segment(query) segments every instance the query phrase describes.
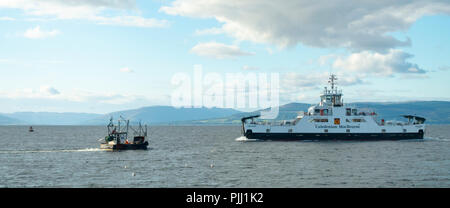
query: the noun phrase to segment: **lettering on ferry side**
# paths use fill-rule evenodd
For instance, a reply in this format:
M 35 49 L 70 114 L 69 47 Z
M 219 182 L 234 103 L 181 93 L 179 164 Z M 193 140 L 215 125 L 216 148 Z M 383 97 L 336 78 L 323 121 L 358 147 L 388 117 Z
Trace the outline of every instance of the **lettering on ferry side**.
M 360 126 L 358 125 L 315 125 L 315 128 L 325 128 L 329 129 L 336 128 L 347 128 L 345 129 L 352 128 L 360 128 Z

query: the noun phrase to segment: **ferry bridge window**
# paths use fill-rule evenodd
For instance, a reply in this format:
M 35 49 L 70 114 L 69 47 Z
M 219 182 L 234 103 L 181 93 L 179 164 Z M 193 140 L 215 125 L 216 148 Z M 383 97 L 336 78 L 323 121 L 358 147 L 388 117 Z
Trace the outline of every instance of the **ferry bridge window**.
M 363 119 L 352 119 L 353 122 L 365 122 L 365 120 Z
M 352 109 L 352 113 L 353 115 L 357 115 L 357 109 Z
M 312 119 L 311 122 L 328 122 L 328 119 Z
M 349 116 L 351 115 L 351 109 L 350 108 L 346 108 L 346 115 Z

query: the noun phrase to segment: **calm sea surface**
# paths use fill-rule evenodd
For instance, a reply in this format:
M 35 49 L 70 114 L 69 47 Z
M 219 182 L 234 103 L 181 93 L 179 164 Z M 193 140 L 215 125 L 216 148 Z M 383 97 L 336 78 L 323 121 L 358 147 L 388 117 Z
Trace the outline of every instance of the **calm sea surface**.
M 424 140 L 359 142 L 332 141 L 322 142 L 238 142 L 234 140 L 240 136 L 240 126 L 159 126 L 150 128 L 150 150 L 110 152 L 100 150 L 98 139 L 103 138 L 107 128 L 99 126 L 34 126 L 35 132 L 28 132 L 28 126 L 0 126 L 0 187 L 450 187 L 450 125 L 428 126 Z

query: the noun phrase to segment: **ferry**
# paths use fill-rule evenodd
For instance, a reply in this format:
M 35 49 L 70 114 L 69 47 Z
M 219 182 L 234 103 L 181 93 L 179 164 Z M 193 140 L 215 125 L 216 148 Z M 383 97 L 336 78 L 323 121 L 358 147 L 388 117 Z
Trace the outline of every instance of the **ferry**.
M 148 141 L 146 141 L 147 133 L 147 126 L 142 126 L 140 122 L 136 129 L 129 125 L 129 121 L 122 118 L 118 120 L 118 125 L 114 125 L 113 118 L 110 119 L 110 123 L 107 125 L 108 131 L 108 135 L 104 139 L 100 139 L 101 143 L 100 145 L 100 149 L 107 150 L 146 150 L 148 145 Z M 133 140 L 131 141 L 128 140 L 128 132 L 130 128 L 134 133 Z M 121 123 L 125 123 L 125 125 L 121 125 Z
M 377 112 L 343 104 L 343 95 L 342 90 L 338 90 L 336 86 L 337 76 L 332 74 L 327 82 L 331 85 L 331 89 L 325 88 L 323 92 L 320 96 L 320 103 L 312 106 L 306 111 L 299 111 L 296 119 L 288 121 L 277 122 L 257 121 L 260 115 L 256 115 L 242 118 L 242 135 L 248 139 L 269 140 L 279 141 L 284 140 L 393 140 L 416 139 L 423 139 L 425 130 L 425 118 L 414 115 L 402 115 L 408 122 L 401 122 L 391 121 L 387 122 L 383 119 L 377 120 Z

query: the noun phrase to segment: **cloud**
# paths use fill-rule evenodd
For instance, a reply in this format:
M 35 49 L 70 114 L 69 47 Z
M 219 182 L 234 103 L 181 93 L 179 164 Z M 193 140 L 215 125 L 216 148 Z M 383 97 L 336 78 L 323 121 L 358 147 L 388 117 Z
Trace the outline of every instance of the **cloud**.
M 220 43 L 212 42 L 208 42 L 206 43 L 200 43 L 194 46 L 191 50 L 191 52 L 196 54 L 200 56 L 206 56 L 216 58 L 218 59 L 231 58 L 239 56 L 245 56 L 254 55 L 254 53 L 242 51 L 238 46 L 232 45 L 227 45 Z
M 291 72 L 283 74 L 282 79 L 283 80 L 282 84 L 283 88 L 287 89 L 291 89 L 296 91 L 300 89 L 301 90 L 308 90 L 317 89 L 323 86 L 327 86 L 330 74 L 329 72 L 313 72 L 303 73 Z M 363 83 L 362 79 L 356 75 L 352 76 L 347 74 L 347 76 L 341 73 L 336 72 L 338 79 L 338 84 L 341 86 L 349 86 Z
M 245 65 L 241 68 L 244 70 L 257 70 L 260 68 L 252 66 Z
M 39 92 L 40 93 L 51 95 L 57 95 L 61 93 L 56 89 L 54 87 L 48 86 L 41 86 Z
M 133 70 L 127 67 L 123 67 L 125 68 L 121 68 L 120 71 L 120 72 L 129 73 L 135 72 Z
M 450 66 L 440 66 L 438 69 L 438 70 L 443 71 L 449 71 L 450 70 Z
M 197 30 L 195 31 L 195 35 L 215 35 L 224 33 L 224 30 L 222 28 L 218 28 L 214 27 L 215 28 L 210 28 L 201 30 Z
M 167 27 L 170 23 L 166 20 L 160 20 L 152 18 L 145 18 L 137 16 L 119 16 L 115 17 L 97 17 L 93 18 L 98 24 L 113 25 L 125 26 L 138 27 Z
M 410 39 L 400 40 L 388 34 L 392 32 L 405 31 L 419 18 L 426 15 L 443 14 L 450 14 L 450 2 L 437 0 L 423 1 L 419 0 L 403 1 L 377 1 L 341 0 L 332 1 L 324 0 L 286 0 L 282 2 L 270 0 L 253 0 L 243 1 L 239 0 L 217 1 L 191 0 L 176 0 L 169 5 L 161 7 L 160 11 L 170 14 L 198 18 L 213 18 L 222 24 L 222 30 L 227 34 L 239 40 L 248 40 L 253 42 L 274 44 L 280 47 L 291 47 L 301 43 L 308 46 L 328 48 L 342 47 L 356 51 L 372 50 L 378 52 L 401 46 L 410 46 Z
M 12 90 L 4 92 L 0 92 L 0 97 L 13 98 L 11 99 L 30 98 L 40 98 L 53 99 L 59 97 L 61 93 L 55 88 L 51 86 L 44 85 L 42 86 L 41 86 L 37 89 L 28 88 Z
M 0 17 L 0 21 L 14 21 L 15 19 L 16 18 L 8 17 Z
M 0 98 L 16 99 L 40 99 L 56 101 L 63 101 L 83 103 L 98 103 L 113 104 L 118 105 L 135 102 L 136 100 L 140 100 L 145 99 L 143 96 L 127 94 L 112 93 L 108 92 L 104 93 L 100 92 L 93 92 L 84 90 L 76 89 L 69 90 L 62 93 L 58 90 L 51 86 L 44 85 L 36 89 L 30 88 L 20 89 L 5 91 L 0 91 Z
M 31 28 L 26 31 L 25 32 L 23 35 L 24 37 L 32 39 L 40 39 L 49 37 L 53 37 L 61 33 L 60 32 L 59 30 L 44 31 L 40 29 L 40 26 L 36 26 L 35 28 Z
M 410 54 L 396 49 L 390 49 L 388 53 L 384 54 L 375 52 L 363 51 L 359 53 L 354 53 L 346 57 L 339 57 L 335 60 L 333 64 L 333 68 L 339 70 L 343 72 L 359 74 L 367 74 L 381 76 L 391 76 L 396 73 L 405 74 L 423 74 L 427 72 L 416 64 L 405 61 L 414 56 Z
M 140 27 L 164 27 L 168 26 L 169 22 L 165 20 L 160 20 L 151 18 L 147 18 L 140 16 L 130 15 L 126 14 L 131 11 L 139 14 L 135 0 L 48 0 L 44 1 L 40 0 L 0 0 L 0 8 L 19 9 L 23 10 L 28 15 L 50 18 L 63 19 L 80 19 L 93 21 L 99 24 Z

